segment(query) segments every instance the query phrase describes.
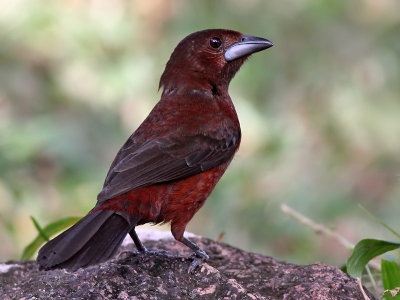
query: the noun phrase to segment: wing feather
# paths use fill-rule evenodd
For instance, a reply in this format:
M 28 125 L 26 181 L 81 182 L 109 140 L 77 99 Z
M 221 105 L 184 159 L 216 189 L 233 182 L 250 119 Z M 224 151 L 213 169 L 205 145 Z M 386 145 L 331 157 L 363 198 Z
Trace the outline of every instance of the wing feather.
M 237 149 L 240 139 L 240 133 L 239 129 L 231 128 L 223 128 L 223 132 L 215 132 L 209 135 L 200 134 L 189 136 L 173 136 L 151 139 L 141 144 L 136 143 L 132 137 L 125 144 L 121 149 L 112 165 L 105 181 L 103 189 L 98 196 L 98 202 L 100 203 L 134 189 L 151 185 L 182 179 L 210 169 L 231 159 Z

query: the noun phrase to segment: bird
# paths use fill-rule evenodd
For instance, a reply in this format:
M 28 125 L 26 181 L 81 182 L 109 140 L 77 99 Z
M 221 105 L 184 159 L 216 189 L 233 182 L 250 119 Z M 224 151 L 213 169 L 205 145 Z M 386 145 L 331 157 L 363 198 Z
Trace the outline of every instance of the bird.
M 38 252 L 37 262 L 42 270 L 61 268 L 72 271 L 106 261 L 114 256 L 125 237 L 129 234 L 140 254 L 158 252 L 148 250 L 136 234 L 135 227 L 147 223 L 170 223 L 173 237 L 193 251 L 193 260 L 189 267 L 189 272 L 193 272 L 201 263 L 209 258 L 206 252 L 192 241 L 184 237 L 185 228 L 194 215 L 202 206 L 231 162 L 240 145 L 241 137 L 240 123 L 228 90 L 231 80 L 249 56 L 254 53 L 272 47 L 273 43 L 267 39 L 226 29 L 208 29 L 192 33 L 183 39 L 175 48 L 160 79 L 159 87 L 162 91 L 161 98 L 146 118 L 120 149 L 111 165 L 94 208 L 74 225 L 45 244 Z

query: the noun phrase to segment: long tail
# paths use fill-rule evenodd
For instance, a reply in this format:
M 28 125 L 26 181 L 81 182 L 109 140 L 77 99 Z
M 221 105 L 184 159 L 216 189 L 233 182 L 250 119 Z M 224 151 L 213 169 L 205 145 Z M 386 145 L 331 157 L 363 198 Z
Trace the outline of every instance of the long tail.
M 87 215 L 73 226 L 44 245 L 40 250 L 37 259 L 41 269 L 65 268 L 69 270 L 73 270 L 105 261 L 111 257 L 116 252 L 126 235 L 130 231 L 131 227 L 125 219 L 119 215 L 111 211 L 96 211 Z

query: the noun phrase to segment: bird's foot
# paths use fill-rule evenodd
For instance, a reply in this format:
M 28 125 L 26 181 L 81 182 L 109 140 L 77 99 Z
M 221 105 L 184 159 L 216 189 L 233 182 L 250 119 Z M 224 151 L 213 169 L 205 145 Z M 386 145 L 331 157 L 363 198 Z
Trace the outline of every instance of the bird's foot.
M 147 255 L 147 254 L 151 255 L 155 255 L 159 254 L 164 255 L 168 254 L 168 251 L 166 250 L 149 250 L 146 248 L 135 251 L 136 250 L 125 250 L 121 252 L 118 256 L 118 260 L 122 258 L 125 258 L 129 256 L 130 255 Z
M 149 250 L 141 243 L 140 243 L 138 248 L 138 245 L 136 245 L 138 250 L 140 254 L 148 254 L 152 255 L 159 254 L 168 254 L 168 251 L 166 250 Z
M 149 250 L 146 248 L 143 250 L 139 251 L 139 253 L 144 254 L 148 254 L 152 255 L 161 254 L 165 255 L 169 253 L 168 252 L 167 250 Z
M 199 265 L 203 262 L 209 259 L 209 257 L 205 251 L 201 249 L 197 249 L 199 250 L 194 251 L 191 256 L 193 257 L 193 260 L 188 269 L 188 274 L 192 274 Z

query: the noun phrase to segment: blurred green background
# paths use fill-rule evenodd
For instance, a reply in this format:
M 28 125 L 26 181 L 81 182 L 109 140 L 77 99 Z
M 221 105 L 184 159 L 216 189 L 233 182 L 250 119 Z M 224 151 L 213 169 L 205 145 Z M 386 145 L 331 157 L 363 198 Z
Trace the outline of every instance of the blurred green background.
M 159 98 L 158 81 L 166 62 L 177 43 L 189 33 L 206 28 L 227 28 L 268 38 L 276 44 L 273 48 L 253 56 L 242 68 L 231 84 L 230 93 L 241 121 L 243 137 L 241 147 L 232 164 L 212 195 L 186 229 L 213 239 L 225 231 L 223 241 L 238 247 L 298 263 L 321 261 L 331 264 L 342 264 L 350 253 L 331 238 L 317 235 L 283 213 L 279 207 L 283 202 L 305 215 L 332 228 L 353 242 L 365 237 L 394 238 L 357 208 L 359 202 L 397 230 L 400 226 L 400 2 L 396 0 L 342 0 L 210 1 L 156 0 L 148 1 L 96 0 L 88 1 L 0 0 L 0 261 L 19 257 L 23 249 L 37 234 L 29 216 L 33 215 L 43 225 L 67 216 L 82 216 L 93 207 L 110 164 L 119 148 L 147 115 Z

